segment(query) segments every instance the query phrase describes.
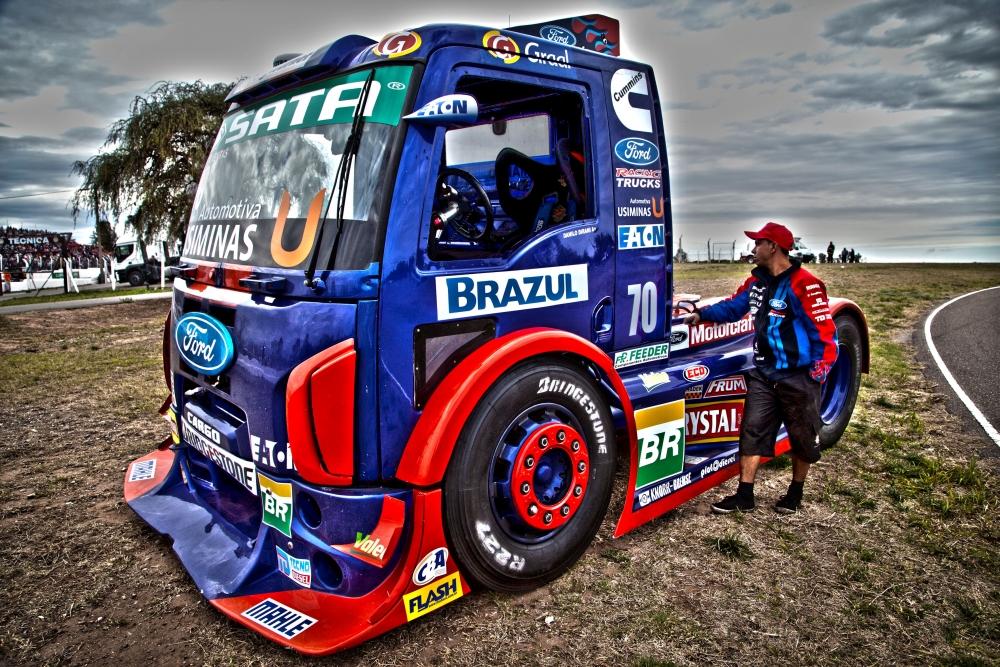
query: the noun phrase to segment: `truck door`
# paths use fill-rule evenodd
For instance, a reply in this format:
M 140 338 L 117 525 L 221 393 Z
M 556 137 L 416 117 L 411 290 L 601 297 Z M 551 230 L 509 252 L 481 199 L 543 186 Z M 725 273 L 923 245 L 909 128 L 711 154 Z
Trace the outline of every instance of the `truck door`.
M 666 343 L 671 297 L 671 220 L 665 149 L 659 104 L 650 70 L 640 65 L 624 63 L 618 70 L 604 72 L 610 142 L 612 154 L 615 213 L 616 268 L 614 346 L 616 367 L 621 368 L 659 360 L 666 360 L 669 347 Z
M 610 165 L 600 73 L 538 58 L 508 63 L 491 51 L 444 47 L 432 55 L 414 109 L 446 93 L 470 94 L 478 100 L 479 118 L 473 126 L 445 128 L 410 125 L 403 153 L 386 241 L 379 309 L 380 384 L 380 436 L 383 477 L 392 477 L 412 427 L 441 378 L 482 342 L 527 328 L 546 327 L 568 331 L 610 349 L 614 288 L 613 213 L 610 182 L 596 175 L 597 165 Z M 456 220 L 448 216 L 449 198 L 459 196 L 464 214 Z

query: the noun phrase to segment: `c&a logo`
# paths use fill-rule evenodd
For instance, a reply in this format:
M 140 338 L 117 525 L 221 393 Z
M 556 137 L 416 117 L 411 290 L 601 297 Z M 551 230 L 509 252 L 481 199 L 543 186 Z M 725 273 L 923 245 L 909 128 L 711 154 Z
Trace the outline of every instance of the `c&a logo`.
M 497 31 L 493 30 L 486 33 L 483 39 L 483 44 L 493 56 L 504 61 L 505 64 L 514 64 L 520 57 L 520 51 L 518 46 L 512 38 Z
M 373 51 L 377 55 L 392 58 L 403 56 L 413 52 L 420 48 L 422 41 L 420 37 L 416 32 L 410 31 L 401 31 L 387 34 L 378 44 Z

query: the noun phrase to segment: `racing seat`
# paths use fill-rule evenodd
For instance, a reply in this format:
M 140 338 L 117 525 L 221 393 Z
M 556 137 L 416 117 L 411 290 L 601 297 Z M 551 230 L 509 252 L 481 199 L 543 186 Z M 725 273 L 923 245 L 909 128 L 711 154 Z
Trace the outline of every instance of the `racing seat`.
M 521 237 L 540 232 L 550 225 L 575 220 L 578 211 L 582 210 L 584 201 L 578 186 L 583 170 L 582 154 L 566 138 L 557 141 L 556 150 L 557 165 L 548 165 L 537 161 L 511 148 L 505 148 L 498 154 L 495 165 L 497 195 L 501 208 L 517 224 Z M 526 192 L 513 193 L 511 185 L 511 167 L 515 167 L 528 176 L 530 180 Z

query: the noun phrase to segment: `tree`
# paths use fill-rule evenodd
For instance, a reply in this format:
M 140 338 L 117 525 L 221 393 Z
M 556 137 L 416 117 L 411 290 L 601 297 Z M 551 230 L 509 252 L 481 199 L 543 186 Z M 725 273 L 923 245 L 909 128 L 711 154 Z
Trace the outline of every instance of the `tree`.
M 94 231 L 91 236 L 91 244 L 106 249 L 112 249 L 117 242 L 117 235 L 113 226 L 107 219 L 101 219 L 96 222 Z
M 137 96 L 129 108 L 129 116 L 112 125 L 102 152 L 86 161 L 75 161 L 71 173 L 83 176 L 84 181 L 72 199 L 72 213 L 74 221 L 81 212 L 93 213 L 95 220 L 118 219 L 127 211 L 126 226 L 147 244 L 164 232 L 170 241 L 184 238 L 197 184 L 226 110 L 224 100 L 233 83 L 208 85 L 198 81 L 193 83 L 179 82 L 162 82 L 144 96 Z

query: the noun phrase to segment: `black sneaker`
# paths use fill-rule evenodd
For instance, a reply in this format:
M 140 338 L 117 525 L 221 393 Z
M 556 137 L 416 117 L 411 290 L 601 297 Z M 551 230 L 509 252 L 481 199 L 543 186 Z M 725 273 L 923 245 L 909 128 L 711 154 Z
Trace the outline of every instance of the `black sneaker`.
M 737 511 L 746 513 L 751 512 L 755 509 L 755 504 L 753 500 L 747 501 L 740 498 L 737 494 L 733 494 L 711 505 L 711 509 L 714 513 L 727 514 Z
M 797 512 L 801 504 L 802 499 L 801 496 L 794 496 L 791 494 L 786 494 L 777 501 L 775 508 L 778 513 L 785 514 L 792 514 Z

